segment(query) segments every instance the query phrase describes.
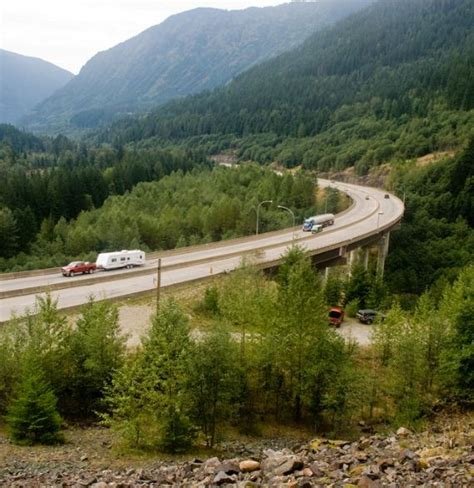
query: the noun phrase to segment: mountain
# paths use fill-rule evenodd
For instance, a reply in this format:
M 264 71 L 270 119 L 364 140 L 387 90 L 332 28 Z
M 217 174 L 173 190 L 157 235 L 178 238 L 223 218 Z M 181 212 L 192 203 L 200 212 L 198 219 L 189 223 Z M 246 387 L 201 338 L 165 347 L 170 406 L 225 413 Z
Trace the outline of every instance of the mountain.
M 37 58 L 25 56 L 0 49 L 0 122 L 16 122 L 38 103 L 51 95 L 73 78 L 73 74 L 53 64 Z
M 36 107 L 31 117 L 26 120 L 30 128 L 53 131 L 95 127 L 119 114 L 149 109 L 173 98 L 208 90 L 224 84 L 249 67 L 298 45 L 312 33 L 332 23 L 367 4 L 373 0 L 320 0 L 319 2 L 286 4 L 275 7 L 258 8 L 230 11 L 208 8 L 199 8 L 170 17 L 162 23 L 150 28 L 139 35 L 93 57 L 75 78 L 62 89 Z
M 97 140 L 122 144 L 152 137 L 177 141 L 195 136 L 216 148 L 237 147 L 241 158 L 266 162 L 276 160 L 289 166 L 302 163 L 307 167 L 323 170 L 344 168 L 355 164 L 360 175 L 372 166 L 397 157 L 408 158 L 458 146 L 466 141 L 474 126 L 474 3 L 469 0 L 380 0 L 374 4 L 340 21 L 333 27 L 312 35 L 302 46 L 249 70 L 224 87 L 165 105 L 147 116 L 120 120 L 100 134 Z

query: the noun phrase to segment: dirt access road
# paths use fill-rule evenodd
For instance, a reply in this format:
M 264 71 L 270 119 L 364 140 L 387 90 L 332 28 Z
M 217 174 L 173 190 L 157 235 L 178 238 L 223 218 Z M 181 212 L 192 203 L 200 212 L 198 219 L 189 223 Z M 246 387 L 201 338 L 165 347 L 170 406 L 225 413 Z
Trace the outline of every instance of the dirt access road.
M 127 305 L 119 308 L 119 316 L 121 331 L 128 336 L 127 345 L 131 348 L 138 346 L 140 343 L 140 338 L 147 332 L 151 318 L 154 312 L 154 307 L 150 305 Z M 370 335 L 372 330 L 371 326 L 359 323 L 356 319 L 350 318 L 346 318 L 343 324 L 337 331 L 347 340 L 353 340 L 361 346 L 366 346 L 370 344 L 371 340 Z

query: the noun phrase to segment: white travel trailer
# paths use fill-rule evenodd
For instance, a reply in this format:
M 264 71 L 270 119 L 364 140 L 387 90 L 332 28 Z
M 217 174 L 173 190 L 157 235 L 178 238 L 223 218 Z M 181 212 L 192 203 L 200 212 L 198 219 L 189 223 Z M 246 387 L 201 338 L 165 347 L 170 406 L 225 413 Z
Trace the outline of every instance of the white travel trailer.
M 99 269 L 109 270 L 123 268 L 131 268 L 135 266 L 140 266 L 145 264 L 146 257 L 144 252 L 140 250 L 123 250 L 121 251 L 111 252 L 99 254 L 96 261 L 96 267 Z

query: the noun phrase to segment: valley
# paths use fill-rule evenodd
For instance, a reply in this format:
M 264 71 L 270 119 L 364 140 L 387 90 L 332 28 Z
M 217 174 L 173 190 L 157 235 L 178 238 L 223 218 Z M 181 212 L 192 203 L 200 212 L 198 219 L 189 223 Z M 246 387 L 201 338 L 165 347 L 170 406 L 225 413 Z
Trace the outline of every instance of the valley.
M 213 9 L 194 3 L 191 10 L 166 17 L 163 4 L 145 1 L 130 7 L 130 25 L 146 14 L 148 29 L 93 56 L 72 79 L 65 71 L 57 87 L 50 84 L 53 66 L 16 77 L 9 67 L 1 97 L 0 154 L 0 483 L 9 486 L 184 486 L 293 487 L 470 486 L 474 480 L 472 451 L 474 384 L 474 3 L 470 0 L 347 0 L 294 1 L 282 5 L 246 0 L 240 10 L 226 0 Z M 104 15 L 126 6 L 99 1 L 89 20 L 102 19 L 101 36 L 111 31 Z M 20 69 L 32 69 L 31 58 L 15 54 Z M 79 18 L 66 20 L 72 32 L 83 27 Z M 18 101 L 25 102 L 13 116 L 8 112 Z M 42 85 L 52 90 L 32 100 Z M 81 29 L 83 43 L 95 40 Z

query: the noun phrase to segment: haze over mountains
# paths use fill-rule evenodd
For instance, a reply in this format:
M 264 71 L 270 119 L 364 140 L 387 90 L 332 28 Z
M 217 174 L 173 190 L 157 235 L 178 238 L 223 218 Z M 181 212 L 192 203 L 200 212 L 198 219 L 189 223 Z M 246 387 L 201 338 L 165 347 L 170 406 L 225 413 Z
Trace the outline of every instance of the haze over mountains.
M 63 88 L 37 106 L 32 114 L 24 121 L 34 130 L 56 132 L 95 127 L 121 114 L 147 110 L 170 99 L 200 92 L 226 83 L 243 71 L 256 64 L 297 46 L 312 33 L 333 23 L 368 4 L 372 0 L 322 0 L 314 3 L 293 3 L 272 7 L 230 11 L 206 8 L 199 8 L 173 16 L 133 38 L 95 56 L 83 67 L 80 73 Z
M 73 74 L 53 64 L 38 58 L 25 56 L 8 51 L 0 49 L 0 122 L 16 122 L 38 103 L 49 96 L 73 78 Z

